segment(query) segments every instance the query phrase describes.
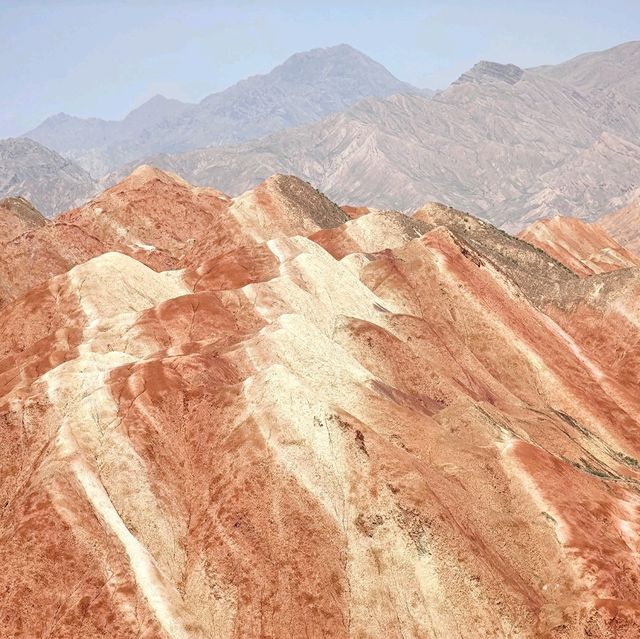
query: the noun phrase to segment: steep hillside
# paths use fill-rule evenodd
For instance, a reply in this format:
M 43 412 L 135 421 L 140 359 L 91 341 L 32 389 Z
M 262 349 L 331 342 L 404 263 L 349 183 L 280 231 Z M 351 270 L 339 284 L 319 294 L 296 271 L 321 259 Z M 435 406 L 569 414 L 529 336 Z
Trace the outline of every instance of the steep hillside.
M 25 199 L 21 197 L 11 197 L 0 200 L 0 245 L 12 240 L 24 233 L 30 230 L 44 226 L 47 222 L 46 218 L 38 211 Z
M 0 198 L 16 196 L 25 198 L 47 217 L 79 204 L 98 191 L 98 186 L 88 173 L 73 162 L 64 158 L 57 153 L 32 140 L 25 138 L 9 138 L 0 141 Z
M 298 178 L 276 175 L 234 200 L 193 187 L 147 167 L 95 200 L 97 223 L 79 209 L 72 219 L 98 242 L 101 253 L 41 282 L 0 309 L 0 584 L 0 635 L 32 637 L 202 639 L 211 637 L 406 638 L 633 639 L 640 632 L 640 459 L 637 326 L 640 321 L 640 270 L 634 267 L 582 279 L 544 252 L 477 219 L 442 205 L 428 204 L 412 217 L 376 210 L 350 216 Z M 173 264 L 161 273 L 140 262 L 142 254 L 118 252 L 134 239 L 164 247 Z M 132 235 L 115 231 L 127 217 Z M 194 243 L 180 245 L 189 231 Z
M 637 100 L 637 96 L 640 92 L 640 75 L 637 71 L 640 67 L 640 41 L 632 41 L 617 46 L 607 50 L 582 54 L 562 64 L 538 67 L 531 70 L 571 85 L 582 91 L 587 91 L 595 89 L 607 91 L 611 90 Z
M 603 228 L 595 224 L 588 224 L 574 218 L 557 217 L 538 221 L 519 234 L 520 238 L 540 248 L 579 275 L 586 276 L 596 273 L 603 273 L 633 266 L 640 266 L 640 257 L 627 250 L 612 238 Z

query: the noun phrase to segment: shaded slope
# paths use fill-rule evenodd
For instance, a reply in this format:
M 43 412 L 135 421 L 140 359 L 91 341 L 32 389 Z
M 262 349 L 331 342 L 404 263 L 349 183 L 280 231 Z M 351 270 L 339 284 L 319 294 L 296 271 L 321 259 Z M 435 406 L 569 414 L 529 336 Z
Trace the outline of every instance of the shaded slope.
M 426 223 L 432 228 L 444 226 L 474 251 L 490 262 L 507 277 L 515 282 L 535 305 L 541 305 L 559 295 L 566 287 L 570 287 L 575 281 L 576 277 L 571 271 L 547 253 L 503 231 L 484 221 L 456 209 L 433 201 L 423 206 L 413 214 L 412 219 Z
M 0 246 L 29 230 L 43 226 L 48 222 L 45 217 L 38 211 L 25 199 L 21 197 L 11 197 L 0 200 Z

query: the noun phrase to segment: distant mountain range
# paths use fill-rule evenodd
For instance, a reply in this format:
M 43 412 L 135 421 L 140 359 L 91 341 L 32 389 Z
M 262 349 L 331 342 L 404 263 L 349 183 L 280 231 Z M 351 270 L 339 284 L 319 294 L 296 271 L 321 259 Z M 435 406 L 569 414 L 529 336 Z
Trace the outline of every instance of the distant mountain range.
M 584 92 L 595 89 L 613 90 L 632 99 L 637 99 L 640 92 L 640 42 L 633 41 L 602 51 L 582 54 L 564 63 L 533 68 L 532 71 L 571 85 Z
M 209 95 L 196 105 L 156 96 L 130 113 L 121 122 L 79 118 L 63 114 L 51 117 L 25 135 L 65 155 L 97 177 L 128 162 L 161 152 L 176 152 L 212 145 L 236 143 L 263 136 L 280 130 L 317 121 L 330 114 L 341 111 L 363 98 L 388 96 L 395 93 L 413 93 L 430 94 L 397 79 L 379 63 L 345 44 L 324 49 L 315 49 L 294 55 L 265 75 L 257 75 L 243 80 L 223 91 Z
M 545 216 L 568 215 L 590 220 L 623 206 L 640 185 L 640 42 L 630 42 L 605 51 L 585 54 L 559 65 L 522 69 L 514 65 L 481 61 L 436 96 L 398 80 L 381 65 L 346 45 L 296 54 L 268 74 L 249 78 L 194 105 L 157 96 L 118 122 L 58 115 L 26 134 L 68 160 L 49 198 L 37 177 L 43 165 L 51 177 L 62 161 L 56 154 L 21 171 L 30 178 L 15 178 L 15 166 L 0 154 L 1 171 L 10 177 L 11 191 L 0 187 L 0 195 L 28 195 L 47 214 L 67 208 L 85 194 L 114 183 L 142 162 L 176 172 L 195 184 L 211 186 L 236 195 L 275 173 L 292 173 L 309 181 L 337 201 L 411 211 L 430 199 L 450 203 L 513 231 Z M 29 147 L 32 161 L 35 147 Z
M 309 180 L 337 201 L 413 210 L 427 200 L 444 201 L 514 230 L 536 219 L 560 214 L 592 219 L 623 204 L 627 195 L 640 185 L 640 90 L 638 57 L 640 42 L 585 56 L 558 66 L 528 70 L 490 62 L 480 62 L 445 90 L 429 100 L 419 95 L 396 95 L 386 98 L 365 100 L 314 125 L 296 128 L 238 146 L 209 148 L 147 158 L 147 162 L 176 172 L 197 184 L 210 184 L 232 193 L 240 192 L 275 172 L 293 173 Z M 601 66 L 616 73 L 598 71 Z M 129 172 L 129 166 L 117 178 Z

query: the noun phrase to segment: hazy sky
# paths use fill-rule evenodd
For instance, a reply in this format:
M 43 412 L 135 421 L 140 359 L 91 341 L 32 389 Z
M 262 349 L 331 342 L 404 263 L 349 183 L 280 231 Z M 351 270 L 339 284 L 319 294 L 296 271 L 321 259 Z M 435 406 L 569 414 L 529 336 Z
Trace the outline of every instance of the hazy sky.
M 49 115 L 62 111 L 75 115 L 118 119 L 156 93 L 194 102 L 247 76 L 268 71 L 294 52 L 346 42 L 382 63 L 401 79 L 423 87 L 442 88 L 481 58 L 527 66 L 557 62 L 586 51 L 603 49 L 628 40 L 640 39 L 640 0 L 575 0 L 446 1 L 308 0 L 301 2 L 236 0 L 232 2 L 189 0 L 0 0 L 0 137 L 22 134 Z

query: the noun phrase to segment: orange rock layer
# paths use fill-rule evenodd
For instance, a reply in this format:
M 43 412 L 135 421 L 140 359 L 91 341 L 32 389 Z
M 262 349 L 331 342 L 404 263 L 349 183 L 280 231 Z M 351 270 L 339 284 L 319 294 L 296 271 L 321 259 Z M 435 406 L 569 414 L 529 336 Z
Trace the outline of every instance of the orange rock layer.
M 540 248 L 579 275 L 584 276 L 612 271 L 633 266 L 640 266 L 640 258 L 622 246 L 598 225 L 586 223 L 575 218 L 565 217 L 554 218 L 537 221 L 520 233 L 518 237 Z
M 377 210 L 352 218 L 295 177 L 276 176 L 236 199 L 186 185 L 176 178 L 146 168 L 91 203 L 27 234 L 50 253 L 34 252 L 30 270 L 25 256 L 29 238 L 21 234 L 2 275 L 18 286 L 1 310 L 0 371 L 0 637 L 316 638 L 637 637 L 640 629 L 640 499 L 639 374 L 640 270 L 633 268 L 581 278 L 532 246 L 449 208 L 426 207 L 411 219 Z
M 604 216 L 598 220 L 598 224 L 611 234 L 618 242 L 628 249 L 640 255 L 640 194 L 636 193 L 636 197 L 632 198 L 628 205 L 619 210 Z

